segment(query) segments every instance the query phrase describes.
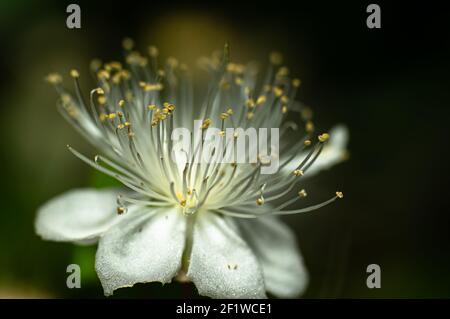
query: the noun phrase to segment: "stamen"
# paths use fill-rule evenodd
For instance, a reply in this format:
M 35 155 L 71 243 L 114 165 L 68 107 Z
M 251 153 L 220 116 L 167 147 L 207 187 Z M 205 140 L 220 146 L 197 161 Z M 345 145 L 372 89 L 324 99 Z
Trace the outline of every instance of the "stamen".
M 86 104 L 79 84 L 80 72 L 73 68 L 69 73 L 74 80 L 76 95 L 69 92 L 62 86 L 62 77 L 55 73 L 47 75 L 46 80 L 55 86 L 61 98 L 58 102 L 58 109 L 69 122 L 83 135 L 100 148 L 105 156 L 97 155 L 93 161 L 72 148 L 68 147 L 73 154 L 94 168 L 118 180 L 136 193 L 118 198 L 117 214 L 124 214 L 129 206 L 179 206 L 186 215 L 194 213 L 204 206 L 221 214 L 235 217 L 252 218 L 268 214 L 268 210 L 276 210 L 275 215 L 299 213 L 319 208 L 338 198 L 343 198 L 343 192 L 337 192 L 335 197 L 321 204 L 297 210 L 281 211 L 286 207 L 307 196 L 306 190 L 301 189 L 296 196 L 285 200 L 275 209 L 268 205 L 290 193 L 319 156 L 330 136 L 327 132 L 317 136 L 317 141 L 313 143 L 312 134 L 314 126 L 310 109 L 295 101 L 295 95 L 301 84 L 300 79 L 289 79 L 289 69 L 282 65 L 283 59 L 281 53 L 271 52 L 268 71 L 262 82 L 256 77 L 255 68 L 251 65 L 244 65 L 229 61 L 229 46 L 225 45 L 222 56 L 216 54 L 207 61 L 208 69 L 212 72 L 213 78 L 198 114 L 193 109 L 193 88 L 185 64 L 170 56 L 163 65 L 158 66 L 159 50 L 153 46 L 148 47 L 147 56 L 135 51 L 134 41 L 126 37 L 122 44 L 125 51 L 127 66 L 115 60 L 104 64 L 98 60 L 92 60 L 90 69 L 97 78 L 99 87 L 91 90 Z M 297 125 L 286 121 L 287 115 L 293 111 L 300 112 L 304 122 L 306 134 L 292 145 L 282 145 L 279 170 L 290 164 L 297 156 L 305 154 L 303 160 L 289 174 L 261 175 L 261 167 L 271 165 L 271 157 L 264 155 L 259 151 L 257 163 L 238 165 L 234 162 L 229 166 L 220 160 L 230 157 L 227 162 L 236 161 L 237 132 L 231 138 L 225 134 L 228 128 L 243 127 L 267 128 L 280 127 L 282 138 L 288 133 L 298 133 Z M 179 127 L 186 127 L 186 121 L 194 118 L 196 113 L 202 120 L 200 127 L 200 140 L 191 142 L 189 154 L 185 150 L 186 162 L 182 168 L 179 163 L 169 160 L 174 151 L 172 132 Z M 206 132 L 213 124 L 213 120 L 220 121 L 218 134 L 220 143 L 220 150 L 213 147 L 209 163 L 197 162 L 205 144 Z M 249 146 L 259 150 L 259 145 Z M 233 104 L 235 111 L 227 106 Z
M 133 49 L 134 45 L 134 41 L 130 38 L 124 38 L 122 42 L 122 45 L 125 50 L 129 50 L 128 51 Z
M 324 133 L 318 136 L 318 140 L 323 143 L 327 141 L 330 137 L 330 135 L 328 133 Z
M 74 78 L 79 78 L 79 74 L 78 70 L 74 69 L 70 70 L 70 76 Z
M 45 78 L 45 80 L 51 84 L 55 84 L 54 85 L 62 83 L 62 78 L 60 74 L 58 73 L 49 73 Z
M 272 52 L 270 55 L 270 62 L 275 65 L 280 65 L 283 61 L 283 57 L 281 53 L 277 52 Z
M 276 208 L 275 207 L 275 211 L 280 211 L 286 207 L 290 206 L 291 205 L 297 201 L 298 199 L 305 198 L 307 195 L 306 191 L 303 189 L 298 192 L 298 197 L 294 197 L 287 201 L 282 204 Z
M 273 215 L 286 215 L 302 213 L 313 211 L 323 207 L 335 201 L 336 199 L 340 198 L 342 198 L 337 195 L 322 203 L 315 205 L 310 206 L 305 208 L 294 210 L 282 211 L 274 212 Z
M 301 170 L 299 169 L 295 169 L 297 170 L 294 170 L 293 174 L 296 176 L 303 176 L 304 174 L 305 173 Z
M 301 84 L 301 80 L 299 79 L 293 79 L 292 81 L 292 85 L 296 88 L 300 87 Z

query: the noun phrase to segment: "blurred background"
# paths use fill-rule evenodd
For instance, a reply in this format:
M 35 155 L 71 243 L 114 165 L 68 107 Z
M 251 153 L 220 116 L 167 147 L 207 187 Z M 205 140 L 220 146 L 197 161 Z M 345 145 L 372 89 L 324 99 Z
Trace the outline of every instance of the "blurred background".
M 69 143 L 87 154 L 95 153 L 56 111 L 56 93 L 42 80 L 47 73 L 57 71 L 65 75 L 74 67 L 87 74 L 90 59 L 97 57 L 107 61 L 121 58 L 121 41 L 126 35 L 134 38 L 141 49 L 152 43 L 158 46 L 162 56 L 174 56 L 193 66 L 196 58 L 222 48 L 225 42 L 230 42 L 232 59 L 242 62 L 250 60 L 265 62 L 270 51 L 277 50 L 285 54 L 285 63 L 303 82 L 298 99 L 314 108 L 316 123 L 323 131 L 338 123 L 345 123 L 350 129 L 350 160 L 321 174 L 310 181 L 308 188 L 319 200 L 338 189 L 345 191 L 345 199 L 315 212 L 286 218 L 295 231 L 312 279 L 304 298 L 371 298 L 450 297 L 450 254 L 448 202 L 448 130 L 450 86 L 449 31 L 450 11 L 436 4 L 414 5 L 408 2 L 387 3 L 376 1 L 381 7 L 382 29 L 376 30 L 366 28 L 367 0 L 359 3 L 297 1 L 293 4 L 280 1 L 265 2 L 127 1 L 120 4 L 113 1 L 42 1 L 0 0 L 0 49 L 1 166 L 2 170 L 0 228 L 0 297 L 41 298 L 104 297 L 94 269 L 95 246 L 85 247 L 43 241 L 35 235 L 33 224 L 37 207 L 53 196 L 73 188 L 90 186 L 105 187 L 113 182 L 94 171 L 68 152 L 65 145 Z M 174 283 L 163 287 L 159 284 L 145 284 L 117 291 L 113 298 L 173 298 L 198 296 L 193 285 Z M 82 271 L 82 289 L 66 288 L 66 266 L 72 263 L 80 264 Z M 72 2 L 81 5 L 81 29 L 68 29 L 66 7 Z M 381 289 L 368 289 L 366 267 L 373 263 L 381 265 Z M 94 85 L 86 75 L 82 82 L 86 90 Z

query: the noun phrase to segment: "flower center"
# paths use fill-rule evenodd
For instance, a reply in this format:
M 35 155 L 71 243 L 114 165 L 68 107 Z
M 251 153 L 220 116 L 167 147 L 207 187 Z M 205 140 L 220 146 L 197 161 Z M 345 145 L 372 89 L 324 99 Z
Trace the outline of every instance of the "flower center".
M 184 215 L 190 215 L 195 213 L 199 208 L 199 201 L 196 190 L 194 189 L 192 190 L 188 189 L 186 193 L 187 194 L 177 193 L 177 197 L 179 200 L 179 204 L 182 209 Z

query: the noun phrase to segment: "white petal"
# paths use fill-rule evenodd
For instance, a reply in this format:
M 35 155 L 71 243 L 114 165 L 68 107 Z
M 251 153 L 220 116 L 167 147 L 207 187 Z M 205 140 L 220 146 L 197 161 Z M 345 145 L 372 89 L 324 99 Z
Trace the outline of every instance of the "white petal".
M 237 219 L 236 221 L 242 231 L 243 237 L 255 253 L 263 269 L 266 288 L 270 293 L 282 298 L 290 298 L 297 297 L 304 292 L 308 282 L 308 275 L 301 256 L 297 246 L 295 236 L 289 228 L 275 217 L 268 216 L 250 220 L 244 219 Z
M 215 298 L 266 298 L 262 271 L 255 256 L 245 242 L 243 241 L 230 224 L 231 219 L 225 219 L 215 214 L 208 212 L 202 212 L 197 218 L 193 233 L 193 243 L 189 267 L 187 277 L 193 281 L 201 295 L 209 296 Z
M 114 290 L 123 287 L 130 287 L 137 283 L 151 282 L 155 281 L 167 283 L 177 274 L 181 266 L 182 255 L 185 242 L 185 232 L 186 222 L 180 211 L 174 208 L 162 208 L 149 211 L 137 211 L 113 227 L 100 239 L 96 257 L 96 269 L 104 290 L 105 295 L 112 295 Z
M 349 133 L 347 128 L 343 125 L 336 125 L 330 132 L 330 140 L 324 147 L 321 153 L 317 159 L 312 165 L 305 173 L 305 177 L 310 177 L 322 170 L 328 169 L 332 166 L 341 162 L 345 159 L 347 153 L 347 149 L 346 149 L 349 137 Z M 308 154 L 302 153 L 293 160 L 281 170 L 287 174 L 291 174 Z
M 116 198 L 118 194 L 118 189 L 94 190 L 96 189 L 79 189 L 66 192 L 52 199 L 39 208 L 35 224 L 36 233 L 45 239 L 59 241 L 71 241 L 79 243 L 83 243 L 95 241 L 96 239 L 118 221 Z

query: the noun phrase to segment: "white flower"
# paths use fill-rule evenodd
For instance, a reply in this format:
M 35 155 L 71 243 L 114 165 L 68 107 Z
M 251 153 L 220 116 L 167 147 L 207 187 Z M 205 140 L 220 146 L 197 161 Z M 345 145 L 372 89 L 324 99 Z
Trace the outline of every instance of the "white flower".
M 170 57 L 164 65 L 157 64 L 158 49 L 150 46 L 148 58 L 132 50 L 132 41 L 125 40 L 127 70 L 118 62 L 103 64 L 95 60 L 91 67 L 98 80 L 98 88 L 92 90 L 87 103 L 78 85 L 79 72 L 72 69 L 71 74 L 75 81 L 75 95 L 66 90 L 59 75 L 53 74 L 46 79 L 54 84 L 60 95 L 58 106 L 63 116 L 102 153 L 91 160 L 70 147 L 70 151 L 88 164 L 123 183 L 127 188 L 102 190 L 86 189 L 74 190 L 54 198 L 40 208 L 36 220 L 36 232 L 45 239 L 84 244 L 98 242 L 96 269 L 106 295 L 111 295 L 115 289 L 132 286 L 137 283 L 158 281 L 166 284 L 176 277 L 193 281 L 201 295 L 217 298 L 264 298 L 268 292 L 280 297 L 294 297 L 303 293 L 308 281 L 308 277 L 293 234 L 279 219 L 278 215 L 306 212 L 325 205 L 343 196 L 340 192 L 323 203 L 305 208 L 286 210 L 290 205 L 306 196 L 304 188 L 292 196 L 299 184 L 319 170 L 339 162 L 343 159 L 348 136 L 345 128 L 340 126 L 333 130 L 331 136 L 326 133 L 314 137 L 310 111 L 293 100 L 301 81 L 288 79 L 288 68 L 280 67 L 281 57 L 273 53 L 267 73 L 261 83 L 254 66 L 229 63 L 226 46 L 222 60 L 216 55 L 201 62 L 211 72 L 212 78 L 202 104 L 193 100 L 193 88 L 186 67 Z M 203 119 L 202 131 L 217 121 L 222 131 L 227 127 L 281 128 L 280 169 L 277 174 L 263 175 L 259 171 L 265 163 L 245 164 L 215 162 L 195 164 L 192 160 L 195 153 L 186 156 L 191 161 L 177 162 L 171 161 L 173 146 L 170 136 L 175 127 L 191 128 L 195 118 Z M 306 124 L 305 131 L 285 121 L 287 115 L 299 113 Z M 286 141 L 288 134 L 305 135 L 293 144 Z

